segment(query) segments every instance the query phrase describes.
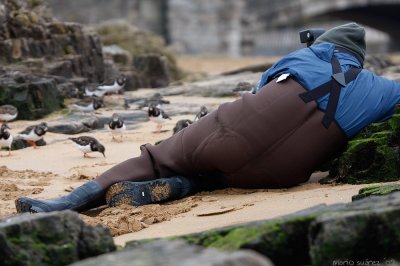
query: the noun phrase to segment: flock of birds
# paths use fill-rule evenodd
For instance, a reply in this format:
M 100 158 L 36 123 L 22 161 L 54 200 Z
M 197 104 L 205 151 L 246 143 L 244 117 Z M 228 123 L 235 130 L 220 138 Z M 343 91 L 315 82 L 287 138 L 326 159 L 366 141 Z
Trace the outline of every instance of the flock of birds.
M 4 105 L 0 107 L 0 122 L 2 122 L 0 130 L 0 149 L 4 148 L 8 148 L 8 156 L 11 156 L 11 149 L 13 141 L 19 139 L 23 139 L 31 146 L 36 149 L 36 142 L 43 138 L 49 128 L 45 121 L 37 125 L 31 126 L 20 132 L 14 137 L 10 134 L 8 122 L 17 118 L 18 114 L 17 108 L 11 105 Z M 72 107 L 81 112 L 92 112 L 104 106 L 102 98 L 107 94 L 120 92 L 125 87 L 126 79 L 124 75 L 121 75 L 111 83 L 101 84 L 91 88 L 85 88 L 86 99 L 71 104 Z M 148 110 L 147 109 L 148 118 L 156 124 L 156 132 L 160 134 L 162 126 L 166 121 L 171 120 L 170 116 L 162 109 L 161 105 L 169 102 L 162 99 L 162 96 L 158 93 L 156 93 L 146 101 Z M 69 137 L 68 139 L 72 141 L 83 154 L 84 158 L 89 158 L 89 153 L 96 152 L 100 152 L 105 158 L 105 147 L 96 138 L 89 136 Z M 114 113 L 107 124 L 108 129 L 112 132 L 112 141 L 122 142 L 123 133 L 126 129 L 126 124 L 119 114 Z M 183 119 L 178 121 L 173 129 L 173 135 L 187 127 L 204 116 L 208 115 L 208 110 L 205 106 L 201 106 L 200 110 L 196 115 L 193 121 L 188 119 Z

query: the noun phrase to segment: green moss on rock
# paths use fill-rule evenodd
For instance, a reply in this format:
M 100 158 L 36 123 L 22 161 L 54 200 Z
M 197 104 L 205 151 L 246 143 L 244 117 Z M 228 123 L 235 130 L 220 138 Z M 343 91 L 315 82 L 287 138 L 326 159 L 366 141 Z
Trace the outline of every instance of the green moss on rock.
M 0 221 L 0 257 L 1 265 L 68 265 L 79 260 L 109 252 L 114 251 L 115 247 L 111 236 L 107 230 L 98 226 L 92 227 L 85 225 L 83 221 L 79 219 L 78 214 L 71 211 L 65 211 L 63 212 L 55 212 L 47 214 L 38 214 L 34 216 L 27 214 L 11 217 L 4 221 Z
M 294 265 L 293 263 L 302 265 L 311 263 L 308 254 L 308 225 L 319 215 L 316 213 L 272 220 L 265 222 L 248 224 L 241 226 L 230 227 L 194 234 L 183 236 L 178 238 L 183 239 L 189 243 L 214 248 L 227 251 L 233 251 L 241 249 L 251 249 L 260 253 L 270 258 L 277 265 Z
M 352 199 L 353 201 L 361 199 L 366 197 L 373 196 L 381 196 L 389 194 L 395 192 L 400 191 L 400 184 L 391 184 L 389 185 L 385 185 L 373 186 L 367 187 L 360 189 L 358 194 L 353 196 Z
M 345 212 L 331 213 L 327 213 L 320 216 L 311 224 L 310 231 L 310 252 L 312 265 L 332 265 L 336 262 L 349 260 L 354 261 L 354 265 L 367 265 L 365 264 L 357 264 L 357 261 L 365 263 L 366 260 L 383 262 L 388 259 L 399 259 L 400 237 L 398 233 L 398 227 L 400 226 L 399 211 L 399 207 L 387 205 L 377 208 L 360 210 L 356 208 Z
M 356 136 L 353 140 L 349 141 L 347 150 L 333 161 L 331 165 L 328 177 L 320 181 L 320 183 L 343 183 L 358 184 L 395 181 L 400 179 L 400 162 L 399 151 L 400 123 L 400 115 L 398 110 L 389 121 L 371 124 Z

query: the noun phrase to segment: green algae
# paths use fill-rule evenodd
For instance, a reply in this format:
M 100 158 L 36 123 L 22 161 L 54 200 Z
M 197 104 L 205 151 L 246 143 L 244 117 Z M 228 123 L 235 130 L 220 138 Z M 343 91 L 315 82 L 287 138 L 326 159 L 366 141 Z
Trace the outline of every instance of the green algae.
M 347 150 L 338 158 L 332 163 L 328 178 L 321 180 L 320 183 L 342 183 L 359 184 L 381 182 L 386 182 L 399 180 L 399 154 L 396 146 L 394 146 L 392 141 L 395 133 L 388 131 L 382 131 L 380 132 L 372 132 L 368 138 L 357 138 L 349 142 Z
M 371 186 L 360 189 L 358 194 L 353 196 L 352 199 L 353 201 L 356 200 L 371 196 L 381 196 L 389 194 L 395 192 L 400 191 L 400 184 L 391 184 L 389 185 L 383 185 Z
M 14 237 L 8 236 L 7 238 L 3 238 L 6 246 L 10 251 L 10 256 L 5 259 L 6 265 L 19 265 L 23 262 L 29 265 L 66 265 L 78 260 L 77 246 L 69 239 L 44 226 L 43 228 L 32 228 L 27 232 L 21 232 Z M 13 230 L 6 232 L 7 235 L 13 235 Z
M 368 259 L 375 261 L 383 261 L 389 258 L 398 259 L 399 255 L 398 251 L 400 247 L 400 235 L 396 233 L 397 229 L 400 225 L 399 214 L 399 208 L 389 206 L 387 207 L 371 210 L 358 210 L 341 213 L 330 213 L 323 215 L 311 224 L 310 233 L 311 246 L 310 251 L 312 265 L 325 265 L 332 264 L 333 261 L 345 261 L 350 258 L 353 261 L 364 261 Z
M 400 108 L 397 107 L 394 114 L 390 120 L 384 122 L 374 123 L 362 130 L 356 137 L 349 141 L 347 149 L 339 156 L 331 162 L 325 165 L 325 170 L 329 167 L 329 176 L 319 182 L 323 184 L 330 183 L 338 183 L 361 184 L 396 181 L 400 179 L 400 158 L 399 154 L 400 132 Z
M 233 251 L 243 249 L 250 249 L 258 252 L 268 257 L 278 265 L 289 265 L 294 262 L 304 264 L 309 264 L 310 260 L 308 253 L 309 246 L 308 243 L 308 228 L 310 224 L 320 213 L 313 213 L 315 214 L 273 220 L 260 223 L 254 223 L 250 225 L 237 226 L 208 231 L 206 232 L 187 235 L 173 238 L 174 239 L 183 239 L 189 243 L 222 250 L 227 251 Z

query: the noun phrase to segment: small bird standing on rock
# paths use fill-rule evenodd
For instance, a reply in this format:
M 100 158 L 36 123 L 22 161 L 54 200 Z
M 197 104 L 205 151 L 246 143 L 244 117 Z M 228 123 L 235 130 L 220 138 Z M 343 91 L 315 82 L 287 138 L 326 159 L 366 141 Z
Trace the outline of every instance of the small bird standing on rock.
M 33 146 L 33 148 L 36 148 L 36 142 L 43 138 L 46 133 L 48 130 L 48 126 L 46 122 L 43 122 L 38 125 L 30 126 L 28 127 L 17 135 L 17 138 L 20 138 L 26 140 L 30 146 Z
M 159 133 L 161 132 L 162 124 L 166 122 L 169 118 L 170 121 L 172 119 L 160 108 L 154 105 L 149 105 L 148 109 L 148 113 L 149 119 L 157 124 L 157 128 L 156 126 L 157 133 Z
M 157 92 L 158 93 L 153 94 L 151 97 L 143 99 L 143 102 L 138 105 L 138 109 L 143 109 L 141 108 L 147 107 L 150 105 L 156 106 L 159 107 L 164 104 L 170 104 L 170 101 L 166 100 L 164 100 L 162 95 L 161 94 Z
M 96 139 L 92 137 L 88 136 L 80 136 L 82 137 L 72 138 L 68 138 L 71 140 L 75 143 L 79 150 L 80 150 L 84 153 L 84 157 L 87 158 L 94 158 L 90 156 L 87 154 L 93 152 L 98 152 L 102 153 L 105 158 L 105 147 Z
M 108 124 L 108 127 L 112 134 L 112 138 L 114 141 L 121 142 L 123 137 L 122 135 L 125 130 L 126 130 L 126 126 L 124 122 L 117 113 L 113 113 L 112 117 Z M 120 135 L 120 140 L 119 140 L 114 136 L 116 135 Z
M 187 119 L 183 119 L 178 121 L 177 122 L 174 128 L 173 129 L 173 134 L 175 134 L 182 130 L 183 129 L 187 127 L 193 123 L 191 120 Z
M 97 88 L 85 87 L 85 96 L 89 97 L 93 97 L 93 96 L 97 97 L 101 97 L 100 98 L 104 96 L 104 94 L 108 91 L 102 90 L 98 90 Z
M 92 112 L 102 107 L 102 103 L 101 99 L 95 98 L 87 98 L 80 101 L 73 103 L 72 104 L 73 107 L 78 110 L 82 112 Z
M 200 119 L 202 117 L 206 116 L 209 112 L 207 108 L 205 107 L 207 106 L 201 106 L 200 110 L 196 115 L 194 119 L 194 121 L 196 121 Z
M 12 135 L 6 130 L 11 128 L 5 123 L 3 123 L 0 129 L 0 149 L 3 147 L 7 147 L 9 151 L 8 154 L 9 157 L 11 154 L 11 147 L 13 140 L 13 139 Z
M 6 122 L 10 121 L 14 119 L 18 116 L 18 112 L 17 108 L 12 105 L 3 105 L 1 106 L 0 107 L 0 121 L 2 121 Z
M 117 92 L 123 89 L 126 83 L 126 79 L 125 75 L 121 74 L 118 78 L 110 82 L 106 82 L 97 86 L 96 90 L 105 91 L 105 93 L 108 93 Z
M 251 83 L 247 82 L 239 82 L 235 88 L 231 90 L 237 95 L 235 96 L 240 97 L 244 95 L 242 94 L 249 93 L 254 93 L 252 92 L 256 89 L 255 88 Z

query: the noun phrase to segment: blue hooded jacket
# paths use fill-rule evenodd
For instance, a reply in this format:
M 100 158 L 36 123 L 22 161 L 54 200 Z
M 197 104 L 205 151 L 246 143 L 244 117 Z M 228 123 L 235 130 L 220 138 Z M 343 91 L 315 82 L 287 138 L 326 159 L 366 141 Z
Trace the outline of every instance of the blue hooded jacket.
M 364 69 L 360 73 L 355 80 L 351 82 L 341 89 L 340 97 L 335 115 L 335 119 L 348 138 L 352 138 L 365 127 L 371 123 L 376 122 L 383 121 L 390 118 L 393 113 L 395 105 L 400 102 L 400 84 L 377 75 Z M 331 61 L 334 54 L 339 61 L 343 72 L 347 71 L 350 67 L 362 68 L 359 62 L 353 55 L 335 49 L 335 45 L 327 42 L 322 43 L 298 50 L 289 54 L 277 62 L 269 69 L 263 73 L 262 77 L 257 86 L 256 93 L 264 87 L 267 83 L 283 74 L 287 73 L 307 90 L 312 90 L 331 80 L 332 70 Z M 325 111 L 328 104 L 329 94 L 317 100 L 319 108 Z

